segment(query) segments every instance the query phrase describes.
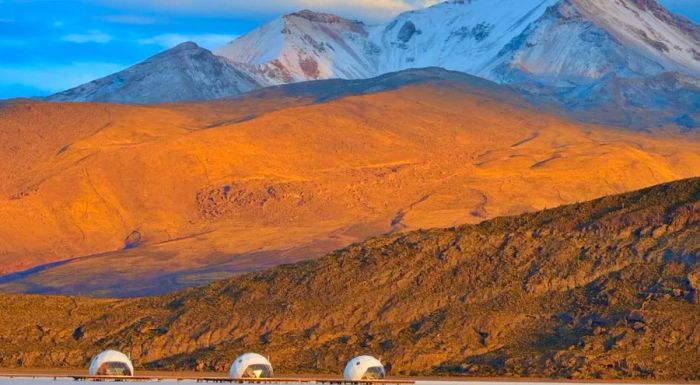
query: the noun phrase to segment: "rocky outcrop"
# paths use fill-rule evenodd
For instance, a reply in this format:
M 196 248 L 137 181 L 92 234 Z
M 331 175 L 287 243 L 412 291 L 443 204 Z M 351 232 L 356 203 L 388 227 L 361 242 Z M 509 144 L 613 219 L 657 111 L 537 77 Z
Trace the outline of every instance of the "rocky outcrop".
M 317 260 L 275 268 L 166 296 L 127 300 L 102 300 L 60 297 L 0 296 L 0 356 L 4 366 L 85 366 L 90 355 L 107 347 L 128 351 L 139 368 L 223 370 L 238 353 L 253 350 L 270 355 L 279 372 L 338 372 L 346 358 L 364 351 L 382 356 L 393 374 L 415 375 L 542 376 L 560 378 L 631 378 L 665 380 L 697 380 L 700 368 L 698 359 L 700 310 L 697 298 L 700 241 L 700 179 L 691 179 L 617 196 L 515 217 L 499 218 L 475 225 L 415 232 L 372 239 L 343 249 Z

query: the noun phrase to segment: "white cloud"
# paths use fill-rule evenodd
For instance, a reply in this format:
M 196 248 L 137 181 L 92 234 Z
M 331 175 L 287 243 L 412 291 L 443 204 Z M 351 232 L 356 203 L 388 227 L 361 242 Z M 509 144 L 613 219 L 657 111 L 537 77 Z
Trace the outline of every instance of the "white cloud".
M 66 35 L 61 38 L 64 41 L 76 43 L 88 43 L 92 42 L 97 43 L 107 43 L 112 40 L 112 36 L 97 30 L 93 30 L 86 33 L 75 33 Z
M 121 64 L 96 62 L 78 62 L 62 65 L 54 65 L 50 64 L 40 65 L 35 65 L 30 67 L 14 68 L 4 66 L 0 67 L 0 87 L 21 85 L 34 88 L 43 91 L 47 94 L 58 92 L 105 76 L 123 69 L 125 66 Z
M 379 20 L 391 17 L 401 12 L 431 5 L 440 2 L 440 0 L 261 0 L 257 1 L 245 0 L 210 0 L 206 1 L 196 0 L 98 0 L 103 3 L 118 9 L 149 9 L 183 14 L 243 16 L 253 14 L 275 15 L 297 11 L 303 9 L 310 9 L 316 11 L 336 13 L 342 16 L 357 18 L 363 20 Z
M 212 49 L 223 45 L 236 38 L 234 35 L 208 34 L 202 34 L 188 35 L 172 33 L 162 34 L 147 38 L 139 39 L 136 43 L 143 45 L 158 45 L 165 48 L 170 48 L 187 41 L 192 41 L 205 48 Z

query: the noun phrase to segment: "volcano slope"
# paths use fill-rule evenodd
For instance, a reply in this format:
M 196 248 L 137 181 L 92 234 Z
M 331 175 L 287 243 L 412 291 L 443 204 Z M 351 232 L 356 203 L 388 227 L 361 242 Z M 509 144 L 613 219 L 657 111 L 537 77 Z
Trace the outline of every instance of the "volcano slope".
M 118 348 L 130 353 L 139 368 L 225 370 L 234 356 L 247 350 L 269 354 L 280 372 L 339 372 L 345 360 L 355 354 L 369 352 L 384 358 L 394 374 L 464 374 L 486 376 L 544 376 L 578 378 L 699 379 L 700 364 L 700 177 L 583 203 L 447 229 L 421 230 L 369 239 L 318 259 L 247 274 L 167 296 L 120 300 L 9 294 L 0 296 L 0 361 L 3 366 L 85 366 L 90 355 L 104 348 Z
M 156 294 L 202 284 L 239 273 L 320 256 L 332 250 L 381 234 L 478 222 L 489 218 L 539 210 L 697 175 L 700 171 L 700 142 L 697 137 L 670 132 L 638 133 L 574 123 L 538 111 L 505 87 L 471 76 L 432 68 L 402 72 L 362 81 L 323 81 L 262 90 L 238 99 L 199 103 L 146 106 L 26 102 L 3 104 L 0 114 L 0 291 L 82 294 L 97 296 L 132 296 Z

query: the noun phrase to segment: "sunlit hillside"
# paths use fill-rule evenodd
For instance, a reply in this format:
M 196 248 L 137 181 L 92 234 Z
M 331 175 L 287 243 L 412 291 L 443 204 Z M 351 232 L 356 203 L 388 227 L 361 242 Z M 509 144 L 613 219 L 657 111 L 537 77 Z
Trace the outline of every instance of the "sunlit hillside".
M 381 234 L 422 228 L 445 227 L 562 205 L 700 174 L 700 140 L 670 132 L 638 133 L 574 123 L 538 111 L 504 87 L 466 77 L 460 81 L 422 81 L 391 90 L 342 96 L 315 103 L 312 98 L 272 92 L 226 101 L 148 106 L 25 102 L 4 105 L 0 111 L 0 181 L 0 272 L 6 274 L 41 267 L 1 279 L 0 290 L 115 295 L 153 294 L 204 283 L 239 272 L 316 257 L 334 249 Z

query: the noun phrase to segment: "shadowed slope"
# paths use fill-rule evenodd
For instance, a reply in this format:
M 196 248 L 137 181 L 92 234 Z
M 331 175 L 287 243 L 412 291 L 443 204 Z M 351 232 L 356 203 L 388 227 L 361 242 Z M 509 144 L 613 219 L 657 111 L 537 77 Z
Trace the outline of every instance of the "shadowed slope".
M 583 86 L 552 89 L 533 83 L 522 83 L 514 85 L 525 97 L 536 103 L 556 106 L 554 112 L 573 119 L 596 124 L 604 124 L 650 130 L 669 128 L 681 131 L 692 131 L 700 125 L 700 80 L 677 73 L 665 73 L 660 75 L 641 78 L 626 78 L 611 76 L 604 78 L 597 82 Z
M 0 187 L 0 273 L 13 273 L 61 260 L 67 263 L 0 278 L 1 290 L 48 293 L 82 293 L 92 295 L 131 295 L 152 294 L 204 283 L 239 272 L 315 257 L 373 235 L 422 228 L 449 226 L 574 202 L 695 175 L 700 171 L 700 143 L 691 136 L 640 134 L 579 125 L 533 110 L 508 89 L 470 76 L 429 69 L 351 83 L 356 94 L 343 97 L 319 83 L 292 86 L 312 89 L 298 98 L 283 88 L 234 100 L 144 107 L 80 104 L 16 104 L 3 107 L 0 134 L 7 149 L 2 155 L 9 183 Z
M 191 42 L 185 42 L 124 70 L 48 97 L 52 101 L 81 101 L 127 103 L 157 103 L 177 101 L 207 100 L 238 95 L 261 86 L 255 78 L 239 68 L 227 59 L 215 55 Z
M 371 239 L 315 260 L 254 273 L 163 297 L 123 300 L 8 295 L 0 296 L 0 314 L 13 314 L 0 318 L 0 356 L 6 366 L 84 366 L 92 353 L 111 346 L 129 352 L 138 367 L 223 370 L 238 353 L 252 350 L 269 354 L 281 372 L 338 372 L 345 360 L 357 353 L 371 352 L 384 358 L 395 374 L 451 374 L 541 376 L 591 378 L 698 379 L 700 264 L 700 179 L 695 178 L 585 203 L 453 228 L 414 232 Z
M 454 85 L 461 91 L 494 98 L 513 104 L 524 104 L 520 97 L 507 86 L 499 85 L 488 80 L 460 72 L 447 70 L 437 67 L 428 67 L 388 73 L 369 79 L 356 80 L 336 79 L 304 82 L 263 88 L 263 89 L 249 92 L 245 97 L 269 98 L 290 97 L 307 98 L 316 102 L 327 102 L 341 97 L 392 91 L 406 86 L 424 83 L 439 83 L 444 86 Z

